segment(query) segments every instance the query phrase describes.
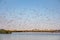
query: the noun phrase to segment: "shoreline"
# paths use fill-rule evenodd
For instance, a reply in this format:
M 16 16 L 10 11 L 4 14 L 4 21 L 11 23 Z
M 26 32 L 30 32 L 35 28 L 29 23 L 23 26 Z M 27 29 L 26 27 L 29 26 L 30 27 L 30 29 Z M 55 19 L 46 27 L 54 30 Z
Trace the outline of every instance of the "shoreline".
M 14 30 L 11 32 L 60 32 L 60 30 Z
M 47 32 L 54 33 L 58 33 L 59 32 L 60 34 L 60 30 L 7 30 L 1 29 L 0 32 L 0 34 L 11 34 L 13 32 Z

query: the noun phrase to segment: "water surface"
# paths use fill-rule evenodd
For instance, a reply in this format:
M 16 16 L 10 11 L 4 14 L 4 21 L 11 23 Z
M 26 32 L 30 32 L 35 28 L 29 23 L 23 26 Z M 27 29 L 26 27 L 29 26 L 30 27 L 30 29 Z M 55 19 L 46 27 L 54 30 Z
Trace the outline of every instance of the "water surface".
M 0 34 L 0 40 L 60 40 L 60 33 L 50 33 L 38 32 L 15 32 L 11 34 Z

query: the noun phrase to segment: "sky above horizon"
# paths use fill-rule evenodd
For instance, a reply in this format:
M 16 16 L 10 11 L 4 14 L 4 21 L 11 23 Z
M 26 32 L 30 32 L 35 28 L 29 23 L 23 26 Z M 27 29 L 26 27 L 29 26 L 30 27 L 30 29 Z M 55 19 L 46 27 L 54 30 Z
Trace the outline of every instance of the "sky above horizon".
M 60 8 L 60 0 L 0 0 L 0 29 L 13 29 L 11 30 L 15 29 L 17 30 L 24 29 L 60 29 L 60 10 L 59 12 Z

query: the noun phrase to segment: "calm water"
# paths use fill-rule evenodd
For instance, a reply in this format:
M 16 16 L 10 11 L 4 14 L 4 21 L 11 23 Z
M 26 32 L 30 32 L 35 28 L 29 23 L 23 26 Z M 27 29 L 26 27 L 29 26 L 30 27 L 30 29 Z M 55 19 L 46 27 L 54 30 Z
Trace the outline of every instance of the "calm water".
M 35 32 L 20 32 L 18 33 L 17 31 L 16 33 L 8 34 L 0 34 L 0 40 L 60 40 L 60 33 L 47 33 Z

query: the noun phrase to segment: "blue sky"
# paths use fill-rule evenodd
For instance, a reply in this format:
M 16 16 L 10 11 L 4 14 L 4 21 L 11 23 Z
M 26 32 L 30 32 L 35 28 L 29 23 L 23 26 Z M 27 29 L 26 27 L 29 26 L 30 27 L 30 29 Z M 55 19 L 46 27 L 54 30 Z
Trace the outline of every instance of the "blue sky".
M 3 29 L 18 29 L 16 30 L 25 29 L 60 29 L 60 0 L 0 0 L 0 28 Z

